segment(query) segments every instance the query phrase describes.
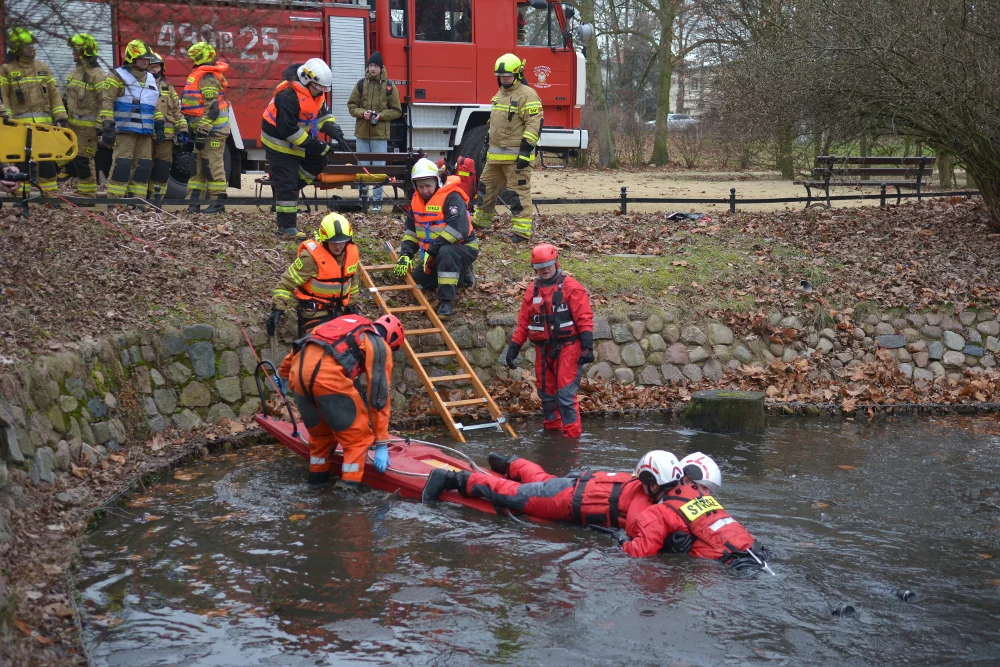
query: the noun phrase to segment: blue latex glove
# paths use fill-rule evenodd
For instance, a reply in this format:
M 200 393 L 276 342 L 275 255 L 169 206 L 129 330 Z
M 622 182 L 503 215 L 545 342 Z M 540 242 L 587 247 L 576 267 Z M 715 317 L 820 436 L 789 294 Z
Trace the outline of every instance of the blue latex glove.
M 374 458 L 374 466 L 379 473 L 384 473 L 389 464 L 389 457 L 388 450 L 386 445 L 380 445 L 376 447 Z
M 272 377 L 275 384 L 277 388 L 282 395 L 286 394 L 288 383 L 287 381 L 276 374 L 272 376 Z

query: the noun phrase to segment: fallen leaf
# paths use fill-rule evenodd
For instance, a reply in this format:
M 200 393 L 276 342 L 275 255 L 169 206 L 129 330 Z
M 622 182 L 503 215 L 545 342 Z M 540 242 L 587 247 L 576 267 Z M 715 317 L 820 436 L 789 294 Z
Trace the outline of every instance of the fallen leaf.
M 976 555 L 983 559 L 992 559 L 993 555 L 986 553 L 977 553 Z
M 210 519 L 212 521 L 222 522 L 223 521 L 227 521 L 233 517 L 233 515 L 231 514 L 227 514 L 225 515 L 217 516 Z
M 823 502 L 816 502 L 812 504 L 812 508 L 817 509 L 825 509 L 830 507 L 831 506 L 827 503 Z
M 144 521 L 149 522 L 153 521 L 157 521 L 163 518 L 161 515 L 153 515 L 148 513 L 142 516 Z
M 845 470 L 855 470 L 858 468 L 857 467 L 850 465 L 844 464 L 840 464 L 842 465 L 837 465 L 838 468 Z
M 175 470 L 173 477 L 174 479 L 180 481 L 192 481 L 196 479 L 202 475 L 202 473 L 189 472 L 180 470 Z
M 81 467 L 71 462 L 71 474 L 76 477 L 80 479 L 84 479 L 86 472 L 86 468 Z
M 297 522 L 301 520 L 306 518 L 306 514 L 294 514 L 289 517 L 289 521 L 293 522 Z
M 116 462 L 120 464 L 125 464 L 127 459 L 123 456 L 115 454 L 108 455 L 109 460 Z

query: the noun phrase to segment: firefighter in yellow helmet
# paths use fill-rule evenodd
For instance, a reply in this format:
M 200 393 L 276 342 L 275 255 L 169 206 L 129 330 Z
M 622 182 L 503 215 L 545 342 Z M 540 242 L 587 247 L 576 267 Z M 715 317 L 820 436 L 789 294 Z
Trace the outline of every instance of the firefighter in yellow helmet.
M 72 50 L 76 67 L 68 77 L 65 97 L 70 126 L 77 136 L 79 152 L 73 163 L 77 178 L 77 194 L 84 197 L 95 197 L 97 190 L 97 174 L 94 159 L 97 148 L 97 138 L 98 114 L 101 110 L 103 83 L 106 77 L 104 70 L 98 63 L 98 43 L 92 35 L 85 33 L 77 33 L 66 41 Z
M 0 95 L 7 107 L 11 118 L 28 122 L 67 125 L 67 113 L 60 96 L 58 86 L 49 66 L 35 58 L 37 40 L 33 32 L 25 28 L 15 27 L 9 33 L 7 43 L 11 56 L 10 62 L 0 65 Z M 58 190 L 56 162 L 42 162 L 31 170 L 37 169 L 37 182 L 44 195 L 52 197 Z M 22 183 L 21 192 L 26 197 L 30 189 L 30 183 Z M 20 170 L 27 171 L 28 165 L 23 165 Z
M 162 57 L 154 51 L 150 60 L 149 71 L 156 79 L 160 94 L 157 110 L 163 115 L 164 121 L 163 131 L 154 134 L 153 165 L 148 194 L 150 198 L 165 197 L 170 171 L 172 166 L 174 143 L 186 144 L 188 127 L 187 121 L 181 112 L 179 95 L 176 90 L 166 79 L 165 66 Z
M 531 238 L 533 220 L 530 181 L 543 120 L 542 104 L 537 94 L 524 80 L 522 74 L 524 63 L 513 54 L 509 53 L 497 59 L 494 68 L 501 88 L 493 98 L 489 127 L 487 162 L 480 178 L 477 204 L 472 223 L 479 229 L 487 229 L 492 225 L 497 197 L 505 186 L 510 190 L 512 199 L 510 203 L 513 232 L 510 237 L 511 242 L 527 241 Z
M 181 109 L 186 119 L 193 137 L 196 155 L 196 170 L 188 182 L 188 196 L 194 202 L 200 199 L 216 201 L 199 212 L 204 213 L 224 212 L 225 208 L 221 200 L 226 198 L 227 181 L 225 172 L 224 161 L 227 140 L 231 132 L 230 123 L 230 106 L 224 97 L 228 83 L 224 75 L 230 66 L 224 62 L 218 62 L 215 48 L 207 42 L 197 42 L 187 49 L 187 56 L 196 67 L 187 78 L 181 100 Z M 199 211 L 200 207 L 197 203 L 191 203 L 188 210 L 193 213 Z
M 147 71 L 153 52 L 140 40 L 131 40 L 126 47 L 122 65 L 112 70 L 105 79 L 102 106 L 99 117 L 102 123 L 101 144 L 113 148 L 112 166 L 107 185 L 108 198 L 121 198 L 125 196 L 145 199 L 151 174 L 154 136 L 163 132 L 164 123 L 163 114 L 158 110 L 159 92 L 155 77 Z
M 353 242 L 354 232 L 349 219 L 338 213 L 330 213 L 322 221 L 314 239 L 303 241 L 299 246 L 297 258 L 282 276 L 273 293 L 273 309 L 267 321 L 267 333 L 273 337 L 284 313 L 291 307 L 294 300 L 298 316 L 298 338 L 318 325 L 346 314 L 358 314 L 360 309 L 350 301 L 359 294 L 359 279 L 357 274 L 359 255 L 357 247 Z

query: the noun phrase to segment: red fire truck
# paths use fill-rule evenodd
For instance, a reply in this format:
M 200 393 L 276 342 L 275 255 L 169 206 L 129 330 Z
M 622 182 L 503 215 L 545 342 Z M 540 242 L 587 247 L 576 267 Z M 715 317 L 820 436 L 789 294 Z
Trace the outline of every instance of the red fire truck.
M 511 51 L 526 61 L 526 80 L 541 96 L 546 121 L 538 144 L 545 152 L 567 155 L 588 145 L 587 131 L 580 129 L 580 110 L 585 101 L 585 60 L 575 46 L 592 36 L 591 26 L 577 22 L 572 6 L 550 0 L 316 0 L 232 2 L 157 2 L 126 0 L 69 0 L 57 11 L 33 0 L 3 0 L 9 29 L 19 18 L 39 32 L 39 57 L 50 64 L 62 84 L 73 65 L 64 39 L 75 32 L 87 31 L 98 37 L 107 68 L 119 64 L 122 51 L 130 39 L 141 38 L 164 58 L 168 79 L 180 90 L 191 67 L 184 52 L 195 41 L 206 41 L 216 46 L 220 57 L 230 64 L 228 94 L 234 113 L 227 163 L 231 185 L 239 187 L 241 173 L 263 166 L 264 152 L 259 139 L 261 114 L 287 66 L 316 56 L 328 61 L 335 77 L 329 103 L 348 140 L 353 139 L 354 120 L 347 112 L 347 99 L 363 74 L 368 54 L 377 50 L 382 54 L 388 76 L 398 87 L 405 114 L 391 128 L 390 151 L 425 151 L 431 158 L 478 154 L 485 137 L 490 100 L 498 88 L 492 67 L 497 57 Z M 175 168 L 168 197 L 182 196 L 186 173 Z

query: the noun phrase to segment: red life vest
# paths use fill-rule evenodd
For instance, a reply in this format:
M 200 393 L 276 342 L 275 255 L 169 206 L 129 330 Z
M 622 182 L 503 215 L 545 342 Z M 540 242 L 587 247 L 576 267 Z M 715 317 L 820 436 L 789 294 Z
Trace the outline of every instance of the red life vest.
M 701 541 L 726 558 L 732 553 L 745 551 L 753 546 L 754 538 L 741 524 L 731 517 L 711 494 L 711 489 L 685 478 L 662 498 L 661 504 L 678 514 L 687 525 L 691 535 Z
M 229 103 L 223 98 L 228 84 L 224 74 L 230 66 L 223 62 L 219 62 L 214 65 L 203 65 L 196 68 L 187 79 L 182 95 L 182 111 L 185 116 L 200 117 L 204 115 L 204 99 L 200 87 L 200 80 L 207 74 L 213 74 L 220 81 L 221 89 L 218 97 L 220 114 L 219 119 L 225 117 L 224 125 L 228 120 Z
M 470 199 L 476 195 L 478 187 L 477 173 L 474 159 L 460 156 L 456 159 L 455 169 L 453 173 L 459 180 L 459 187 Z M 441 169 L 446 169 L 448 166 L 446 160 L 443 158 L 437 162 L 437 166 Z
M 623 486 L 631 482 L 640 483 L 631 473 L 623 472 L 612 473 L 588 471 L 581 476 L 575 488 L 572 500 L 572 522 L 584 525 L 596 525 L 614 528 L 624 527 L 626 519 L 619 502 Z
M 446 198 L 453 192 L 457 192 L 468 205 L 469 196 L 461 189 L 458 176 L 449 176 L 446 181 L 431 197 L 426 203 L 418 193 L 414 193 L 411 205 L 411 209 L 414 219 L 418 242 L 421 252 L 426 252 L 434 239 L 446 231 L 447 225 L 444 220 L 445 216 L 444 206 Z M 451 243 L 467 243 L 479 247 L 472 228 L 470 215 L 469 236 L 465 238 L 452 240 Z
M 572 339 L 578 335 L 578 331 L 569 307 L 563 299 L 563 283 L 566 278 L 565 274 L 560 274 L 555 289 L 546 296 L 540 295 L 540 282 L 537 278 L 534 282 L 533 293 L 529 312 L 528 339 L 535 344 L 541 344 Z
M 364 370 L 364 356 L 357 342 L 357 335 L 364 332 L 378 333 L 369 319 L 359 315 L 344 315 L 314 328 L 309 335 L 295 342 L 295 350 L 298 351 L 310 343 L 319 345 L 342 366 L 348 379 L 354 381 Z M 300 366 L 299 377 L 304 379 L 303 370 Z M 300 365 L 306 356 L 300 353 Z
M 350 286 L 352 277 L 356 274 L 359 261 L 358 247 L 353 243 L 348 243 L 345 249 L 344 261 L 342 266 L 323 244 L 314 240 L 301 242 L 298 253 L 308 252 L 318 267 L 317 275 L 298 287 L 294 294 L 299 301 L 314 301 L 319 306 L 326 308 L 331 305 L 348 306 L 351 297 Z

